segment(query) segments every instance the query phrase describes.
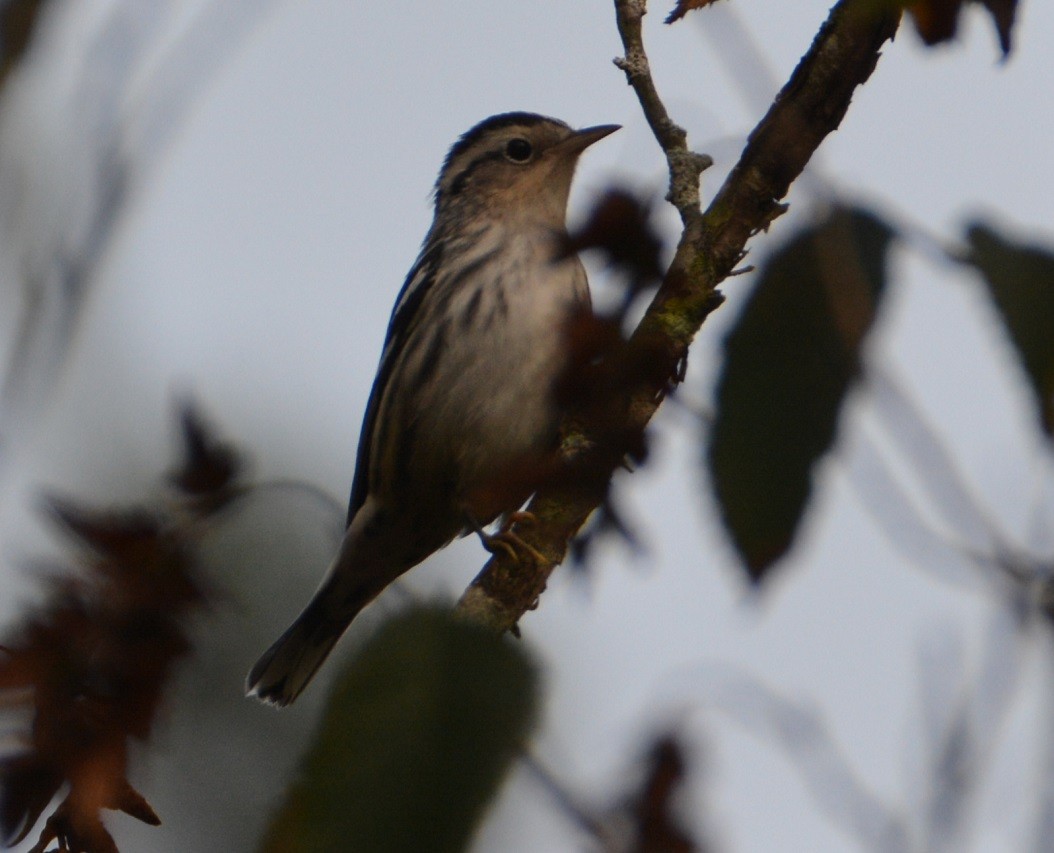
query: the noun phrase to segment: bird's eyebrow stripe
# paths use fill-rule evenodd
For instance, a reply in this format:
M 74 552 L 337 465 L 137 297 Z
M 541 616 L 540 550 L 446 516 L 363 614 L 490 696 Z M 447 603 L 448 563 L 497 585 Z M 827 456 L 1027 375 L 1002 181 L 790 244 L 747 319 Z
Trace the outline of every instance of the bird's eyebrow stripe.
M 497 115 L 481 122 L 460 137 L 451 148 L 441 170 L 441 174 L 456 159 L 486 135 L 500 129 L 519 126 L 525 130 L 542 124 L 549 123 L 567 126 L 558 120 L 535 114 L 520 112 L 511 112 Z

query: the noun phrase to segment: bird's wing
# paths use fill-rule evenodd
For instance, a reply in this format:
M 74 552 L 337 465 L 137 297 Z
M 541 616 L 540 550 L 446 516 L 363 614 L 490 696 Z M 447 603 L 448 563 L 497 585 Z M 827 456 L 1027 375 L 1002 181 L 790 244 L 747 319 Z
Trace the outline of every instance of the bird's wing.
M 441 255 L 442 243 L 437 241 L 425 245 L 403 284 L 392 312 L 378 369 L 365 412 L 360 437 L 346 523 L 350 523 L 367 498 L 369 483 L 370 453 L 376 418 L 389 378 L 414 325 L 418 309 L 426 294 L 434 283 Z

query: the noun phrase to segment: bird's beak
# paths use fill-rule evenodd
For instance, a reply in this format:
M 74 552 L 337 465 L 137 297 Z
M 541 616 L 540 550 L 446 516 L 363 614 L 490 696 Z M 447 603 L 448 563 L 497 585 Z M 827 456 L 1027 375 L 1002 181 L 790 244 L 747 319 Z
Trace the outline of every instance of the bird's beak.
M 576 131 L 566 139 L 554 147 L 564 153 L 577 155 L 596 142 L 621 129 L 621 125 L 601 125 L 583 129 Z

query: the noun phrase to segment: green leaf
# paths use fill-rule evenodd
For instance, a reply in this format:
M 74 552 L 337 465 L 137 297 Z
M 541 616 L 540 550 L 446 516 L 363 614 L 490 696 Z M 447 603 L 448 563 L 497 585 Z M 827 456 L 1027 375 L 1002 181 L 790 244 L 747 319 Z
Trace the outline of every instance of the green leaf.
M 876 315 L 885 282 L 885 261 L 892 230 L 866 211 L 843 209 L 834 211 L 823 223 L 802 232 L 769 260 L 736 325 L 725 341 L 725 358 L 717 392 L 717 413 L 709 444 L 709 469 L 724 523 L 752 579 L 757 582 L 792 543 L 810 496 L 814 466 L 833 444 L 840 408 L 852 383 L 861 371 L 860 349 Z
M 261 848 L 265 853 L 350 850 L 384 853 L 391 851 L 462 851 L 535 721 L 538 702 L 537 674 L 520 645 L 453 616 L 447 609 L 421 608 L 402 613 L 386 623 L 351 662 L 335 684 L 318 731 L 296 779 Z
M 1010 242 L 983 225 L 977 224 L 970 228 L 967 235 L 971 248 L 969 259 L 982 273 L 989 293 L 1001 317 L 1034 392 L 1041 426 L 1048 435 L 1054 437 L 1054 254 L 1038 248 Z

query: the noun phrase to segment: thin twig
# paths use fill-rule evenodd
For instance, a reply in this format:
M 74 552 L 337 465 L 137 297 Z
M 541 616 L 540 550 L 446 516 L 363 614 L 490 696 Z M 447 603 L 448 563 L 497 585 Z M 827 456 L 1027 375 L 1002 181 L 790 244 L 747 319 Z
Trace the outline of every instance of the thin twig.
M 722 667 L 712 667 L 706 672 L 714 707 L 749 733 L 781 749 L 787 757 L 819 809 L 837 826 L 854 839 L 860 849 L 882 853 L 899 853 L 912 850 L 909 824 L 905 817 L 876 794 L 858 774 L 818 709 L 784 696 L 752 676 Z
M 987 539 L 980 548 L 962 541 L 954 542 L 934 531 L 928 533 L 933 539 L 944 539 L 946 546 L 974 564 L 987 575 L 994 570 L 1011 583 L 1010 596 L 1014 601 L 1023 596 L 1030 606 L 1046 612 L 1053 593 L 1049 566 L 1014 544 L 995 516 L 976 499 L 964 475 L 917 404 L 906 390 L 885 371 L 871 370 L 869 381 L 876 404 L 875 410 L 884 422 L 887 433 L 908 462 L 920 485 L 929 493 L 932 503 L 949 527 L 982 535 Z M 899 506 L 907 506 L 907 498 L 903 494 L 896 499 Z M 901 538 L 899 533 L 891 538 L 896 546 Z M 917 524 L 921 524 L 922 515 L 916 511 Z
M 571 820 L 595 840 L 603 851 L 615 851 L 619 849 L 606 826 L 587 809 L 553 774 L 544 764 L 531 753 L 524 751 L 520 756 L 520 760 L 525 769 L 529 770 L 536 780 L 549 794 Z
M 642 20 L 646 12 L 646 0 L 617 0 L 616 5 L 617 26 L 626 54 L 614 60 L 614 64 L 625 73 L 628 82 L 636 93 L 646 120 L 666 157 L 670 178 L 669 190 L 666 198 L 678 211 L 685 226 L 701 218 L 699 179 L 702 172 L 713 164 L 712 158 L 707 155 L 695 153 L 687 147 L 687 132 L 671 119 L 657 91 L 643 43 Z

